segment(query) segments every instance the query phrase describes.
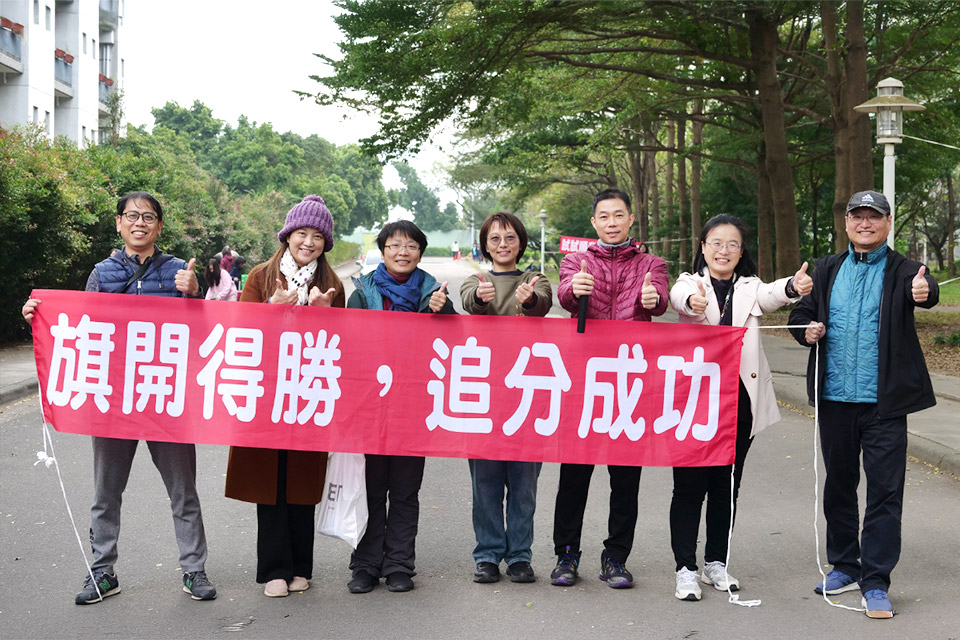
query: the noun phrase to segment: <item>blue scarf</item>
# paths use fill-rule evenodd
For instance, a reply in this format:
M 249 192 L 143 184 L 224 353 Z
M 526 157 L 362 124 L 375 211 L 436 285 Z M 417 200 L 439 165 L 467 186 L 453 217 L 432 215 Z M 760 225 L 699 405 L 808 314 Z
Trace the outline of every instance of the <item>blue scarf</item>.
M 372 276 L 381 295 L 390 299 L 392 304 L 390 311 L 411 311 L 416 312 L 419 308 L 421 287 L 424 279 L 424 272 L 418 268 L 413 271 L 406 282 L 401 283 L 386 270 L 385 263 L 381 262 Z

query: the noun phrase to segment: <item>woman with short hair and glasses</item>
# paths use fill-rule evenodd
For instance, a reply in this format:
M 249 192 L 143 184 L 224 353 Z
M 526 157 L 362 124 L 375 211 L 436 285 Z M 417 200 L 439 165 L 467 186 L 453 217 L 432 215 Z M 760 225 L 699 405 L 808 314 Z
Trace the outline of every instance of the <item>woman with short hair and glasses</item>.
M 415 562 L 415 546 L 419 516 L 419 492 L 423 477 L 425 458 L 420 456 L 380 455 L 367 454 L 365 471 L 368 513 L 367 529 L 351 556 L 350 567 L 353 575 L 347 586 L 351 593 L 369 593 L 384 576 L 389 592 L 406 592 L 414 588 Z M 438 286 L 434 277 L 417 267 L 428 244 L 425 234 L 412 222 L 402 220 L 386 224 L 376 238 L 383 260 L 373 272 L 353 279 L 355 289 L 347 303 L 348 308 L 403 312 L 456 314 L 453 305 L 445 293 L 446 281 Z
M 711 218 L 703 227 L 694 263 L 694 273 L 681 273 L 670 293 L 670 303 L 679 314 L 679 322 L 686 323 L 746 327 L 740 361 L 738 412 L 733 498 L 735 508 L 745 457 L 755 435 L 766 427 L 780 420 L 769 367 L 758 330 L 760 315 L 774 311 L 812 291 L 812 281 L 805 262 L 794 276 L 766 283 L 757 278 L 757 267 L 744 243 L 750 231 L 739 218 L 723 214 Z M 704 498 L 707 498 L 706 519 L 707 529 L 702 582 L 722 591 L 739 589 L 739 581 L 726 572 L 728 533 L 731 523 L 731 466 L 674 467 L 674 487 L 670 513 L 671 542 L 676 562 L 676 598 L 683 600 L 700 601 L 701 590 L 697 580 L 697 539 Z
M 476 565 L 473 580 L 478 583 L 494 583 L 500 580 L 499 563 L 504 560 L 507 566 L 507 575 L 512 582 L 527 583 L 535 581 L 535 575 L 530 563 L 532 558 L 533 520 L 536 504 L 537 479 L 543 463 L 513 461 L 470 459 L 468 463 L 472 482 L 473 501 L 472 516 L 477 543 L 472 554 Z M 521 271 L 516 267 L 527 246 L 527 233 L 522 221 L 510 213 L 499 212 L 488 217 L 480 228 L 480 253 L 493 264 L 491 270 L 472 275 L 463 282 L 460 291 L 464 311 L 476 315 L 526 316 L 543 317 L 549 312 L 553 301 L 551 284 L 542 273 Z M 506 528 L 504 518 L 505 488 L 506 492 Z

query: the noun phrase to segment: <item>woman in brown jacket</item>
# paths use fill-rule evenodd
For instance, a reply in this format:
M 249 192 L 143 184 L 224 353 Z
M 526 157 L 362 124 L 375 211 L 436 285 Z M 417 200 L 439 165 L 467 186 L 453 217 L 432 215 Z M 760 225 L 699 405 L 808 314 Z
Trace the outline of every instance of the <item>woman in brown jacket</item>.
M 269 597 L 284 597 L 291 591 L 303 591 L 309 588 L 309 580 L 312 576 L 315 510 L 321 499 L 324 484 L 327 454 L 322 452 L 230 447 L 225 492 L 227 497 L 257 504 L 258 531 L 257 548 L 257 582 L 265 585 L 264 594 Z M 310 195 L 288 212 L 284 226 L 278 235 L 281 245 L 269 260 L 252 268 L 242 293 L 241 302 L 345 307 L 344 287 L 323 254 L 334 245 L 332 216 L 320 196 Z

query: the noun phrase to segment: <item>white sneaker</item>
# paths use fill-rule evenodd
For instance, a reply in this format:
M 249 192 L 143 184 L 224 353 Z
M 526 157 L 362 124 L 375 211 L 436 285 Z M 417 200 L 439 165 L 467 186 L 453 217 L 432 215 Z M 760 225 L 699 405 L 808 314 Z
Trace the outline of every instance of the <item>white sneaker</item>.
M 676 572 L 676 587 L 675 598 L 687 601 L 699 601 L 702 596 L 701 588 L 697 581 L 697 573 L 685 567 Z
M 729 590 L 734 592 L 739 590 L 739 581 L 727 572 L 724 562 L 715 561 L 706 564 L 703 569 L 701 577 L 701 581 L 705 584 L 712 585 L 718 590 L 727 592 L 729 584 Z

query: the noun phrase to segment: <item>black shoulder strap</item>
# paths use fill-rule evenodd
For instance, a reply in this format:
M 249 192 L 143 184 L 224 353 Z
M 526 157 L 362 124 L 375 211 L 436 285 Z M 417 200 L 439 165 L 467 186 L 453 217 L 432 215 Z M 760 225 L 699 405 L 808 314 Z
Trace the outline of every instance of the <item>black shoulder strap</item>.
M 144 274 L 152 261 L 153 257 L 154 256 L 150 256 L 143 262 L 137 272 L 134 273 L 127 281 L 120 291 L 121 293 L 125 293 L 127 288 L 135 281 L 141 278 Z

